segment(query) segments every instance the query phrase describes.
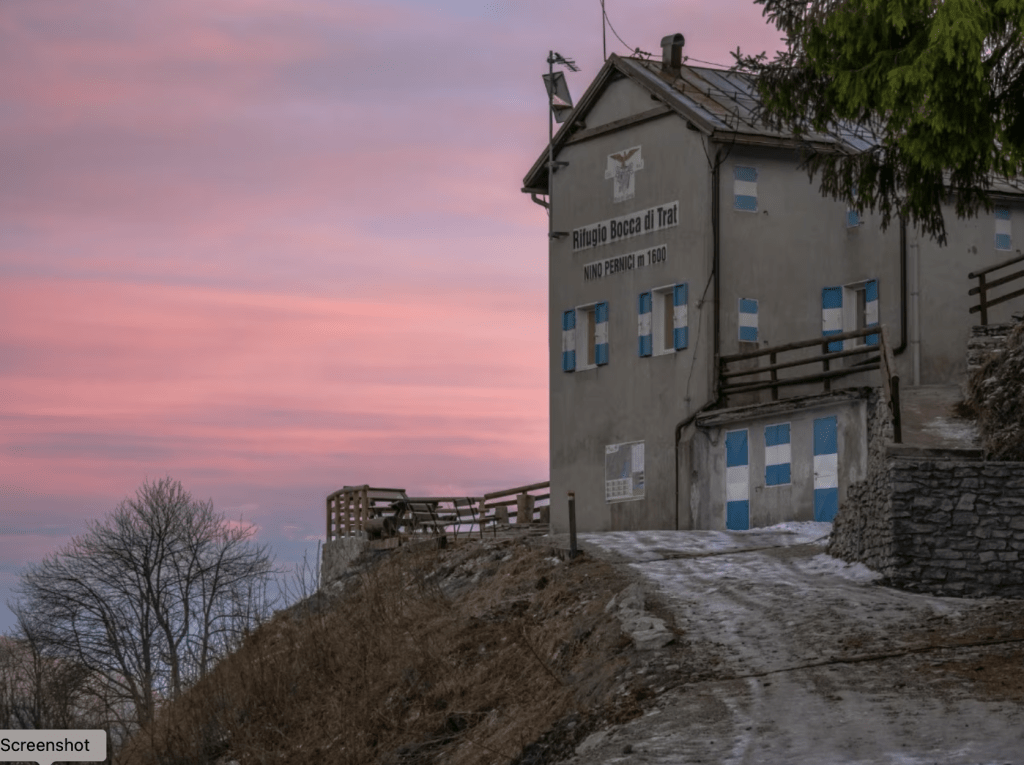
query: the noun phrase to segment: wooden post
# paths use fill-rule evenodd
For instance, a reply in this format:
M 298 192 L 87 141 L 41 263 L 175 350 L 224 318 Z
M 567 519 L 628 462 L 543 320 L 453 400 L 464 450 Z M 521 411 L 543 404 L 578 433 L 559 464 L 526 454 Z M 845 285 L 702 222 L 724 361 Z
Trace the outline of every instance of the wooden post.
M 772 387 L 772 401 L 778 401 L 778 386 L 776 385 Z M 772 382 L 778 382 L 778 374 L 776 369 L 772 369 L 770 374 Z M 770 365 L 773 366 L 777 363 L 777 354 L 773 352 L 770 355 Z
M 986 274 L 978 274 L 979 284 L 980 309 L 981 317 L 981 323 L 983 326 L 987 326 L 987 305 L 986 282 Z
M 831 385 L 830 378 L 826 377 L 824 380 L 824 392 L 831 392 Z M 830 371 L 830 363 L 827 358 L 823 360 L 823 372 L 827 372 Z M 823 355 L 829 353 L 829 342 L 827 341 L 822 344 Z
M 517 523 L 526 523 L 528 524 L 533 522 L 534 502 L 534 497 L 526 493 L 517 495 Z
M 893 422 L 894 438 L 894 442 L 898 444 L 902 443 L 901 428 L 901 419 L 899 393 L 899 377 L 894 375 L 891 379 L 891 401 Z
M 364 485 L 361 492 L 362 498 L 359 531 L 365 531 L 365 523 L 368 519 L 370 514 L 369 511 L 369 507 L 368 486 Z
M 577 552 L 577 539 L 576 524 L 575 501 L 575 494 L 571 490 L 568 494 L 569 518 L 570 548 L 570 559 L 575 559 Z

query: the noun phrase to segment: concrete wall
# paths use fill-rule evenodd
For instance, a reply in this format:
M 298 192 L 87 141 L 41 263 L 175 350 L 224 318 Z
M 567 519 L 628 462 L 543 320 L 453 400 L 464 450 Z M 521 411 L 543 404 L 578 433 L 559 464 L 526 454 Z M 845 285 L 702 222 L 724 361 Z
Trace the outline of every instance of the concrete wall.
M 882 233 L 879 216 L 862 212 L 863 225 L 847 228 L 845 203 L 822 197 L 790 151 L 713 144 L 674 113 L 568 143 L 559 151 L 558 160 L 570 163 L 553 174 L 552 228 L 571 235 L 551 240 L 549 264 L 550 458 L 552 529 L 559 534 L 568 528 L 566 492 L 575 491 L 580 531 L 651 528 L 702 528 L 719 506 L 690 506 L 702 498 L 702 486 L 718 485 L 690 447 L 677 453 L 674 441 L 675 426 L 709 402 L 714 393 L 714 287 L 711 282 L 713 245 L 711 160 L 721 148 L 724 159 L 720 172 L 721 354 L 822 336 L 822 288 L 878 280 L 880 322 L 888 326 L 894 346 L 901 336 L 900 234 L 898 221 Z M 908 231 L 911 290 L 919 294 L 921 342 L 895 358 L 904 387 L 914 380 L 914 349 L 920 350 L 921 384 L 960 382 L 970 324 L 967 271 L 1008 256 L 994 251 L 994 217 L 962 223 L 950 215 L 950 245 L 942 249 Z M 642 291 L 683 282 L 689 285 L 689 347 L 682 351 L 640 359 L 637 352 L 637 298 Z M 609 364 L 568 374 L 561 370 L 562 312 L 603 301 L 609 306 Z M 594 223 L 678 201 L 680 222 L 674 227 L 574 252 L 571 231 Z M 645 442 L 645 498 L 633 502 L 605 502 L 605 447 L 635 441 Z M 585 118 L 587 130 L 658 107 L 648 92 L 627 78 L 611 82 Z M 604 177 L 610 154 L 640 146 L 645 166 L 635 174 L 635 197 L 615 203 L 611 180 Z M 584 265 L 662 244 L 667 247 L 667 261 L 586 280 Z M 758 174 L 757 212 L 734 210 L 734 167 L 756 167 Z M 758 346 L 740 344 L 738 299 L 758 300 Z M 872 370 L 835 381 L 834 388 L 879 385 L 878 373 Z M 731 397 L 729 406 L 769 401 L 768 391 Z M 793 489 L 791 518 L 810 512 L 799 489 Z M 1011 223 L 1024 241 L 1024 207 L 1013 209 Z M 821 384 L 782 389 L 784 394 L 810 395 L 822 391 Z M 784 490 L 773 491 L 781 509 Z M 776 516 L 763 502 L 764 518 Z M 782 377 L 808 373 L 798 368 Z M 920 270 L 920 290 L 913 280 Z M 833 361 L 833 368 L 853 362 Z
M 964 354 L 973 324 L 980 323 L 979 314 L 969 314 L 970 306 L 977 303 L 978 297 L 966 294 L 978 281 L 967 279 L 968 273 L 1008 259 L 1017 253 L 995 250 L 995 220 L 993 214 L 981 211 L 978 218 L 958 221 L 952 208 L 947 208 L 946 217 L 948 244 L 944 246 L 908 230 L 908 244 L 910 256 L 911 285 L 917 259 L 920 267 L 921 384 L 957 383 L 966 370 Z M 996 203 L 1010 208 L 1013 249 L 1020 249 L 1024 241 L 1024 206 L 1018 203 Z M 1011 322 L 1011 313 L 1024 310 L 1024 298 L 1017 298 L 990 309 L 989 323 Z M 1019 264 L 989 275 L 989 281 L 1020 270 Z M 1014 291 L 1021 286 L 1019 282 L 992 291 L 996 295 Z M 912 377 L 902 376 L 905 384 L 912 383 Z
M 680 222 L 677 226 L 574 253 L 571 238 L 552 239 L 549 274 L 550 321 L 549 326 L 550 375 L 551 520 L 554 533 L 568 531 L 566 491 L 574 490 L 580 531 L 676 527 L 674 426 L 706 402 L 711 392 L 712 304 L 699 302 L 710 273 L 710 170 L 699 138 L 678 116 L 670 115 L 564 147 L 558 158 L 571 164 L 554 174 L 553 226 L 559 232 L 679 200 Z M 638 357 L 637 302 L 640 292 L 684 281 L 689 284 L 688 349 L 644 358 Z M 561 367 L 561 315 L 566 309 L 601 301 L 609 303 L 609 364 L 566 374 Z M 605 446 L 634 441 L 645 441 L 645 499 L 608 504 L 605 500 Z M 635 198 L 615 204 L 611 180 L 604 179 L 609 155 L 640 145 L 645 167 L 636 173 Z M 658 244 L 668 246 L 667 262 L 584 280 L 583 265 Z M 629 80 L 615 82 L 604 96 L 609 118 L 617 118 L 630 109 L 648 110 L 658 104 Z
M 833 394 L 794 398 L 774 404 L 734 408 L 699 417 L 688 441 L 691 471 L 688 486 L 691 496 L 688 506 L 692 515 L 691 528 L 724 530 L 726 526 L 726 477 L 725 436 L 728 431 L 746 429 L 748 433 L 750 527 L 755 528 L 792 520 L 814 520 L 814 468 L 813 423 L 815 419 L 833 415 L 837 417 L 838 435 L 839 503 L 843 503 L 850 484 L 865 480 L 867 473 L 866 443 L 868 388 Z M 765 426 L 790 422 L 791 452 L 791 484 L 779 486 L 767 486 L 765 480 Z

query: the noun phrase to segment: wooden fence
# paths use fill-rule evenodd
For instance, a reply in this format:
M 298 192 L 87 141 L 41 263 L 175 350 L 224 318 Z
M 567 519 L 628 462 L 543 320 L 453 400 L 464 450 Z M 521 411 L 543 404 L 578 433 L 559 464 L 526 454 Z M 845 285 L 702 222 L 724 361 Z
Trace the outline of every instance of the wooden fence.
M 412 534 L 452 535 L 456 540 L 460 534 L 483 536 L 486 532 L 546 533 L 549 521 L 550 483 L 544 482 L 490 493 L 480 497 L 409 497 L 404 489 L 375 488 L 367 485 L 346 486 L 328 496 L 326 502 L 326 537 L 329 541 L 339 537 L 364 534 L 379 542 L 378 547 L 393 547 Z
M 986 268 L 969 273 L 968 279 L 978 279 L 978 285 L 969 290 L 968 295 L 979 295 L 979 304 L 971 307 L 969 313 L 980 313 L 981 325 L 988 325 L 988 308 L 1024 295 L 1024 288 L 994 298 L 989 295 L 989 290 L 1017 281 L 1024 277 L 1024 269 L 988 282 L 987 275 L 1002 268 L 1024 261 L 1024 255 L 1019 254 L 1017 256 Z
M 880 324 L 853 331 L 805 340 L 743 353 L 720 356 L 720 391 L 726 403 L 729 395 L 767 390 L 771 390 L 772 401 L 778 400 L 780 387 L 822 383 L 825 393 L 831 390 L 832 381 L 845 376 L 881 369 L 883 394 L 892 416 L 895 442 L 901 443 L 901 419 L 899 401 L 899 378 L 896 372 L 886 328 Z M 837 342 L 877 336 L 877 344 L 866 343 L 838 351 L 829 351 L 829 345 Z M 729 364 L 765 357 L 769 358 L 769 365 L 730 370 Z M 781 370 L 821 365 L 821 371 L 787 377 L 778 376 Z M 780 355 L 816 347 L 821 350 L 814 354 L 795 359 L 779 360 Z M 863 356 L 857 363 L 837 369 L 832 368 L 832 361 Z M 740 381 L 739 378 L 768 374 L 768 379 Z

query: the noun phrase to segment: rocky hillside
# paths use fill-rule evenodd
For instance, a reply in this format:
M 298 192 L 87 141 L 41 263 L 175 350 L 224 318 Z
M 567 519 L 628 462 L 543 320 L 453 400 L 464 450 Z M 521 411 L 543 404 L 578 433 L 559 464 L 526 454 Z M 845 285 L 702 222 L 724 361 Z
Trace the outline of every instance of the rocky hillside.
M 592 731 L 640 715 L 645 702 L 686 671 L 678 663 L 665 667 L 664 652 L 646 650 L 673 641 L 678 634 L 650 611 L 656 608 L 621 569 L 588 557 L 562 562 L 543 541 L 480 540 L 444 549 L 406 549 L 363 559 L 344 578 L 325 587 L 318 595 L 277 616 L 179 702 L 165 708 L 155 727 L 135 737 L 116 760 L 125 765 L 292 763 L 384 764 L 441 763 L 464 765 L 501 762 L 538 765 L 563 759 Z

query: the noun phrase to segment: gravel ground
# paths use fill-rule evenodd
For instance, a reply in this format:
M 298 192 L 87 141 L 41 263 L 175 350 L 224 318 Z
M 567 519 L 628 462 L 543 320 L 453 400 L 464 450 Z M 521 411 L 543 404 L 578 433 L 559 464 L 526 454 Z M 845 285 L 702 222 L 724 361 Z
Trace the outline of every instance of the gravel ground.
M 874 574 L 859 564 L 846 564 L 823 553 L 830 524 L 799 523 L 746 532 L 618 532 L 580 536 L 582 546 L 589 554 L 618 562 L 637 575 L 682 635 L 672 644 L 652 653 L 652 667 L 674 662 L 687 670 L 672 677 L 641 718 L 596 732 L 580 744 L 571 763 L 734 763 L 798 765 L 1024 763 L 1024 619 L 1019 601 L 942 598 L 908 593 L 878 585 Z

